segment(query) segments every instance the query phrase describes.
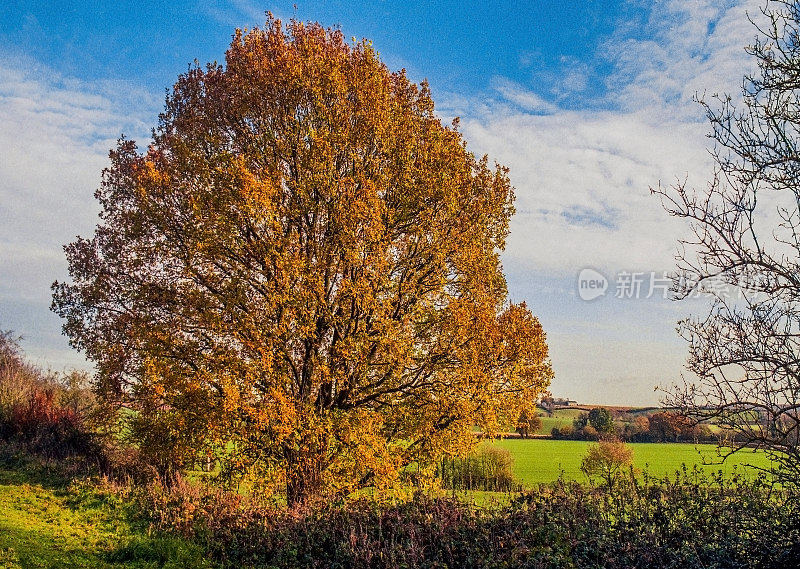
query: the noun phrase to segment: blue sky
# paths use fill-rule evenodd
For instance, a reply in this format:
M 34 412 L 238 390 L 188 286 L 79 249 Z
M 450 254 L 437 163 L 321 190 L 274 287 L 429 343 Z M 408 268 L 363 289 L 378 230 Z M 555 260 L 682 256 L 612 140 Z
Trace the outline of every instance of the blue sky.
M 348 37 L 371 38 L 391 67 L 406 67 L 412 74 L 427 78 L 438 88 L 466 94 L 484 91 L 495 76 L 508 77 L 532 87 L 574 63 L 591 64 L 590 90 L 603 93 L 603 80 L 611 65 L 596 49 L 598 43 L 624 29 L 641 29 L 648 13 L 640 6 L 624 2 L 533 2 L 511 3 L 464 2 L 413 3 L 401 2 L 304 2 L 260 5 L 254 2 L 129 2 L 102 3 L 13 1 L 0 17 L 0 39 L 5 47 L 58 69 L 63 74 L 85 80 L 135 78 L 156 91 L 172 83 L 176 74 L 195 58 L 201 61 L 221 60 L 233 28 L 262 23 L 267 9 L 279 17 L 312 20 L 339 26 Z
M 61 245 L 93 230 L 98 209 L 92 198 L 109 150 L 121 132 L 145 144 L 163 103 L 164 91 L 192 61 L 222 61 L 234 28 L 263 24 L 265 12 L 340 26 L 345 35 L 370 38 L 390 69 L 406 68 L 413 80 L 429 79 L 442 119 L 460 116 L 469 148 L 509 166 L 519 199 L 504 262 L 513 301 L 526 300 L 547 329 L 556 376 L 552 392 L 590 403 L 654 404 L 660 397 L 653 387 L 679 381 L 687 347 L 673 331 L 679 318 L 704 312 L 703 300 L 677 304 L 660 298 L 616 298 L 619 275 L 634 273 L 649 278 L 670 269 L 677 240 L 687 229 L 667 218 L 648 188 L 686 178 L 701 187 L 710 174 L 704 116 L 692 99 L 696 93 L 736 92 L 750 63 L 743 49 L 755 33 L 745 14 L 757 17 L 759 4 L 748 0 L 484 3 L 332 2 L 261 3 L 244 0 L 229 2 L 13 2 L 0 13 L 0 328 L 24 334 L 24 348 L 37 363 L 58 369 L 86 365 L 60 335 L 60 322 L 49 310 L 49 283 L 67 275 Z M 577 290 L 577 273 L 590 266 L 608 278 L 608 293 L 590 302 L 582 300 Z

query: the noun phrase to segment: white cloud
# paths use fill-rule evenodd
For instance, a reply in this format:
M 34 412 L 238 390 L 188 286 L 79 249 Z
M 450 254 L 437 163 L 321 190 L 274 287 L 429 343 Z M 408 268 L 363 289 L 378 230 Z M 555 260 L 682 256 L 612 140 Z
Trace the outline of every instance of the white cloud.
M 676 241 L 684 227 L 669 219 L 648 188 L 688 178 L 690 184 L 704 185 L 712 170 L 703 111 L 692 99 L 696 92 L 737 92 L 745 69 L 750 63 L 743 47 L 754 34 L 742 4 L 720 7 L 708 2 L 672 2 L 655 3 L 650 20 L 651 38 L 613 37 L 602 45 L 602 51 L 616 62 L 605 98 L 596 105 L 610 110 L 598 111 L 562 110 L 539 95 L 508 80 L 496 79 L 494 86 L 506 101 L 478 101 L 462 119 L 463 131 L 473 151 L 487 154 L 510 167 L 517 194 L 518 213 L 513 222 L 506 259 L 547 270 L 571 274 L 583 266 L 662 269 L 671 266 Z
M 6 58 L 0 67 L 0 229 L 0 328 L 12 327 L 30 339 L 29 351 L 33 357 L 47 359 L 52 365 L 81 364 L 80 357 L 66 350 L 66 342 L 57 335 L 60 324 L 56 316 L 48 312 L 51 281 L 66 277 L 66 264 L 61 247 L 79 234 L 90 235 L 96 222 L 97 206 L 92 195 L 99 184 L 101 171 L 107 165 L 107 152 L 123 132 L 130 136 L 147 136 L 158 107 L 153 96 L 129 83 L 104 81 L 88 84 L 60 76 L 56 71 L 23 59 Z M 33 307 L 47 316 L 28 317 Z
M 560 93 L 547 93 L 548 85 L 538 85 L 542 92 L 533 92 L 515 83 L 495 79 L 495 88 L 505 100 L 460 101 L 454 106 L 462 111 L 462 129 L 472 151 L 488 155 L 509 167 L 517 195 L 517 209 L 504 259 L 513 298 L 530 300 L 534 311 L 543 314 L 556 373 L 553 391 L 589 402 L 656 403 L 659 395 L 653 393 L 653 385 L 669 385 L 682 375 L 686 349 L 673 332 L 676 320 L 690 310 L 702 313 L 703 305 L 632 303 L 608 298 L 599 303 L 581 303 L 573 297 L 575 275 L 584 267 L 598 268 L 610 276 L 619 271 L 660 271 L 672 268 L 678 239 L 686 234 L 687 226 L 667 216 L 649 188 L 687 179 L 690 186 L 704 188 L 713 168 L 705 135 L 709 128 L 702 109 L 693 99 L 696 94 L 725 92 L 737 95 L 743 76 L 753 66 L 743 47 L 752 41 L 755 31 L 745 14 L 758 15 L 758 2 L 668 1 L 654 3 L 645 29 L 625 29 L 601 44 L 599 56 L 613 62 L 613 71 L 607 81 L 607 93 L 598 100 L 585 102 L 586 110 L 558 108 Z M 530 285 L 542 274 L 563 284 L 547 294 Z M 574 330 L 575 321 L 587 323 L 592 331 Z M 562 80 L 552 85 L 569 90 Z

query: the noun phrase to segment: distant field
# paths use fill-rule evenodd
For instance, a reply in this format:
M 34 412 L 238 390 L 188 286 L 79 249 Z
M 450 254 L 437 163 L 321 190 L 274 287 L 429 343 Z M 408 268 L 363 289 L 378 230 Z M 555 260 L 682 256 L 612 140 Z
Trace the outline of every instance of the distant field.
M 577 409 L 556 409 L 550 417 L 544 412 L 540 410 L 540 417 L 542 421 L 542 426 L 538 433 L 549 435 L 554 427 L 560 428 L 568 425 L 572 425 L 574 420 L 584 411 Z
M 509 450 L 514 458 L 514 470 L 517 477 L 523 484 L 529 485 L 556 480 L 563 470 L 565 479 L 583 481 L 587 480 L 580 470 L 580 464 L 590 442 L 540 439 L 507 439 L 490 443 Z M 755 472 L 752 468 L 746 468 L 748 464 L 764 467 L 769 467 L 769 462 L 764 454 L 742 451 L 732 456 L 722 464 L 704 465 L 702 460 L 719 461 L 716 445 L 707 444 L 696 445 L 688 443 L 633 443 L 635 468 L 648 471 L 653 476 L 661 477 L 673 474 L 685 464 L 691 469 L 695 464 L 710 474 L 720 469 L 727 473 L 733 472 L 734 465 L 746 471 Z

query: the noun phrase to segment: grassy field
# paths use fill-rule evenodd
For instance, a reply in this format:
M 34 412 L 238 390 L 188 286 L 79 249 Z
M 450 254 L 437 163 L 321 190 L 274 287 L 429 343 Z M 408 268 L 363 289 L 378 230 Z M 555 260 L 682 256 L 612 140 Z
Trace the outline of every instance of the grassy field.
M 580 463 L 590 443 L 583 441 L 574 441 L 539 439 L 507 439 L 490 443 L 509 450 L 514 458 L 514 471 L 517 478 L 524 484 L 529 486 L 534 484 L 556 480 L 563 471 L 564 478 L 583 482 L 587 480 L 580 470 Z M 685 464 L 690 468 L 695 464 L 709 473 L 722 469 L 726 474 L 732 472 L 734 468 L 750 472 L 755 472 L 748 464 L 767 468 L 769 464 L 764 454 L 742 451 L 732 456 L 722 464 L 703 465 L 704 460 L 719 462 L 716 445 L 706 444 L 696 445 L 685 443 L 634 443 L 634 467 L 645 470 L 654 476 L 661 477 L 673 474 Z
M 132 521 L 119 499 L 90 487 L 67 485 L 61 481 L 21 469 L 0 466 L 0 569 L 57 568 L 163 568 L 208 567 L 199 549 L 179 539 L 149 536 L 143 524 Z
M 549 435 L 554 427 L 560 428 L 568 425 L 572 425 L 574 420 L 583 412 L 586 412 L 579 409 L 557 409 L 550 415 L 540 410 L 539 414 L 542 422 L 542 426 L 538 433 Z

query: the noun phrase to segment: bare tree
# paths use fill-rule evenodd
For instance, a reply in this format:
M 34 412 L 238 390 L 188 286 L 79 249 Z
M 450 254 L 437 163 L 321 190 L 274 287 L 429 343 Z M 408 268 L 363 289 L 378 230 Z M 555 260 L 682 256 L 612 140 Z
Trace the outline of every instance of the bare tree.
M 689 221 L 692 236 L 682 241 L 673 290 L 679 299 L 703 290 L 714 299 L 707 317 L 683 320 L 678 328 L 690 345 L 688 367 L 699 379 L 671 392 L 667 404 L 678 406 L 697 421 L 713 421 L 734 435 L 734 451 L 746 447 L 766 449 L 777 462 L 784 479 L 800 480 L 800 5 L 790 1 L 768 1 L 757 23 L 751 19 L 758 32 L 754 45 L 745 48 L 758 64 L 757 73 L 743 77 L 741 100 L 715 95 L 709 99 L 700 98 L 712 128 L 709 136 L 713 141 L 714 175 L 704 190 L 689 189 L 686 182 L 656 190 L 669 214 Z

